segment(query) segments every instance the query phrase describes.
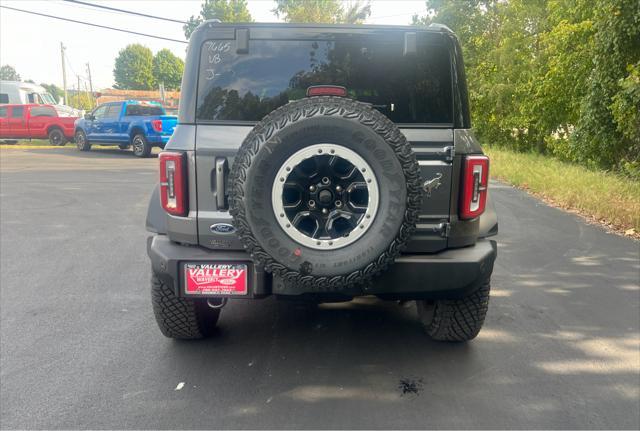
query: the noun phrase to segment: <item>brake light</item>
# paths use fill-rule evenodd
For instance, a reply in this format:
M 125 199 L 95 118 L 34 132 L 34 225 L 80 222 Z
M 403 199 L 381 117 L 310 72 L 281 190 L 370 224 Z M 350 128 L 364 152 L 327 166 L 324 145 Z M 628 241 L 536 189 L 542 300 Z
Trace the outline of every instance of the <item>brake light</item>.
M 347 91 L 345 87 L 340 86 L 324 85 L 318 86 L 312 86 L 307 88 L 307 97 L 316 96 L 332 96 L 347 97 Z
M 484 212 L 486 203 L 488 184 L 489 162 L 489 158 L 485 156 L 475 155 L 466 157 L 463 162 L 463 169 L 461 189 L 461 198 L 460 202 L 459 215 L 461 219 L 472 219 L 478 217 Z
M 163 127 L 162 126 L 162 120 L 156 119 L 157 120 L 152 120 L 151 123 L 153 130 L 157 132 L 162 132 Z
M 187 192 L 186 157 L 185 153 L 171 152 L 161 152 L 159 156 L 160 166 L 160 195 L 162 206 L 169 214 L 180 216 L 186 215 L 187 207 Z

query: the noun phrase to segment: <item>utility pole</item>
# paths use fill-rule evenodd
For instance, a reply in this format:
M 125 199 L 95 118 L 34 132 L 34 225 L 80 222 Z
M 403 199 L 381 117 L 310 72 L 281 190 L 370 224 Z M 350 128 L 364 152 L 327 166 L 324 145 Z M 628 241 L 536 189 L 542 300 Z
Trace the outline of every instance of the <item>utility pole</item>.
M 62 69 L 63 79 L 64 104 L 68 104 L 67 91 L 66 71 L 65 62 L 65 48 L 62 42 L 60 43 L 61 51 Z
M 81 76 L 77 75 L 77 80 L 78 84 L 77 89 L 78 89 L 77 93 L 77 97 L 78 107 L 77 109 L 80 109 L 81 104 L 80 95 L 81 90 L 80 83 L 80 77 Z
M 94 103 L 93 94 L 93 90 L 91 74 L 90 67 L 89 63 L 87 61 L 86 67 L 87 65 L 87 71 L 89 83 L 90 92 L 91 98 L 90 97 L 91 103 L 91 107 L 93 107 L 93 101 Z

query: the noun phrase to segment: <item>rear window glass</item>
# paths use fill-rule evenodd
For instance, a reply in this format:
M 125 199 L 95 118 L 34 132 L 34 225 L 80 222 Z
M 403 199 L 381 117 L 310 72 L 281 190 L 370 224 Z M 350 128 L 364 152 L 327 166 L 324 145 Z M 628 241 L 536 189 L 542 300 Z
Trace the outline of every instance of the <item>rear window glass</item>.
M 57 114 L 54 108 L 45 106 L 41 106 L 43 107 L 32 107 L 31 110 L 31 117 L 57 117 Z
M 155 116 L 164 115 L 164 110 L 161 106 L 155 105 L 127 105 L 125 116 Z
M 20 107 L 14 106 L 11 111 L 11 117 L 14 118 L 18 118 L 23 116 L 24 109 L 21 105 Z
M 4 103 L 7 104 L 9 103 L 9 99 L 8 94 L 4 93 L 0 93 L 0 103 Z
M 337 85 L 346 87 L 349 97 L 372 105 L 396 123 L 452 123 L 453 113 L 451 71 L 449 51 L 438 34 L 418 33 L 417 53 L 404 55 L 404 32 L 379 36 L 338 35 L 332 40 L 250 40 L 249 54 L 236 54 L 236 41 L 230 40 L 206 41 L 201 52 L 196 118 L 200 120 L 258 121 L 275 109 L 290 101 L 305 97 L 307 88 L 316 85 Z

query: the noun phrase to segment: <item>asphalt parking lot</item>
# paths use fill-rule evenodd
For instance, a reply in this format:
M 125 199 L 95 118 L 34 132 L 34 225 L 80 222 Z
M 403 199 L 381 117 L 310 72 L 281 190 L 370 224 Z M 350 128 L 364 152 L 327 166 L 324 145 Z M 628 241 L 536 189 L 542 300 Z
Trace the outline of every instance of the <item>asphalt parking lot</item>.
M 232 302 L 223 310 L 217 334 L 207 341 L 177 342 L 162 337 L 151 313 L 144 221 L 148 199 L 156 179 L 156 159 L 136 159 L 128 152 L 105 150 L 82 153 L 68 148 L 51 150 L 3 149 L 0 153 L 0 427 L 17 428 L 640 428 L 640 243 L 613 235 L 502 184 L 491 185 L 500 220 L 499 255 L 492 283 L 492 298 L 485 328 L 474 342 L 464 345 L 433 343 L 422 334 L 414 307 L 367 299 L 345 304 L 325 304 L 315 310 L 273 300 Z

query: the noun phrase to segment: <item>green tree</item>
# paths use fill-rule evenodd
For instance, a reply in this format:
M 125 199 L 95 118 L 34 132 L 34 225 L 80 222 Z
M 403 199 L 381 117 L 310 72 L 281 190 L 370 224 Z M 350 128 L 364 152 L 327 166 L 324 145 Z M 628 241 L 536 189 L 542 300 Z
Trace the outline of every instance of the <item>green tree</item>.
M 286 22 L 303 23 L 335 23 L 339 22 L 342 11 L 342 7 L 339 0 L 276 0 L 276 7 L 272 10 L 279 18 L 283 18 Z
M 149 90 L 155 88 L 155 83 L 153 73 L 153 55 L 151 49 L 139 44 L 131 44 L 120 51 L 115 61 L 114 73 L 115 87 L 120 89 Z
M 537 125 L 523 101 L 529 97 L 534 79 L 536 61 L 540 54 L 540 40 L 546 15 L 545 0 L 514 0 L 507 2 L 496 0 L 475 0 L 462 2 L 453 0 L 433 0 L 427 2 L 428 14 L 422 18 L 414 17 L 414 23 L 427 25 L 433 22 L 443 23 L 453 29 L 459 37 L 464 52 L 474 128 L 483 141 L 519 149 L 541 148 L 544 142 Z
M 174 55 L 170 50 L 165 48 L 157 52 L 153 59 L 153 72 L 154 78 L 157 83 L 164 83 L 165 88 L 169 90 L 178 89 L 180 86 L 184 68 L 184 64 L 183 60 Z
M 188 39 L 197 26 L 206 20 L 213 19 L 218 19 L 223 22 L 254 22 L 248 9 L 246 0 L 204 0 L 201 6 L 201 10 L 199 16 L 191 16 L 188 21 L 183 27 L 185 37 Z
M 93 109 L 94 103 L 93 99 L 89 93 L 85 92 L 71 91 L 69 94 L 69 98 L 68 105 L 76 109 L 87 111 Z
M 593 4 L 595 33 L 593 47 L 592 69 L 588 81 L 588 87 L 581 105 L 581 113 L 575 133 L 571 140 L 572 158 L 580 162 L 606 168 L 617 168 L 622 169 L 633 175 L 640 177 L 640 141 L 637 133 L 627 132 L 628 127 L 635 127 L 633 116 L 626 115 L 625 103 L 632 103 L 637 94 L 637 73 L 635 67 L 640 61 L 640 2 L 624 0 L 602 0 Z M 636 112 L 640 107 L 637 103 L 634 108 Z
M 640 61 L 634 65 L 629 65 L 627 69 L 629 73 L 624 79 L 620 79 L 619 84 L 620 90 L 613 97 L 613 103 L 610 107 L 619 132 L 632 142 L 634 143 L 634 148 L 631 149 L 631 153 L 640 154 L 640 123 Z
M 349 3 L 343 8 L 343 12 L 341 18 L 341 23 L 357 24 L 361 24 L 370 16 L 371 12 L 371 6 L 370 1 L 363 2 L 363 1 L 358 0 Z
M 19 81 L 21 80 L 21 77 L 11 65 L 3 65 L 0 69 L 0 79 L 4 80 Z
M 640 1 L 604 0 L 595 3 L 590 0 L 428 0 L 426 4 L 428 13 L 422 17 L 414 16 L 414 24 L 427 25 L 433 22 L 443 23 L 455 30 L 464 51 L 474 127 L 483 142 L 529 151 L 549 152 L 559 157 L 591 166 L 619 170 L 640 178 Z
M 56 84 L 48 84 L 42 83 L 39 85 L 46 89 L 48 93 L 52 95 L 52 96 L 56 101 L 60 100 L 58 99 L 63 96 L 63 90 L 55 85 Z
M 362 23 L 371 13 L 371 8 L 370 1 L 363 2 L 359 0 L 347 3 L 337 0 L 276 0 L 276 7 L 272 10 L 278 17 L 282 17 L 286 22 L 301 23 Z

